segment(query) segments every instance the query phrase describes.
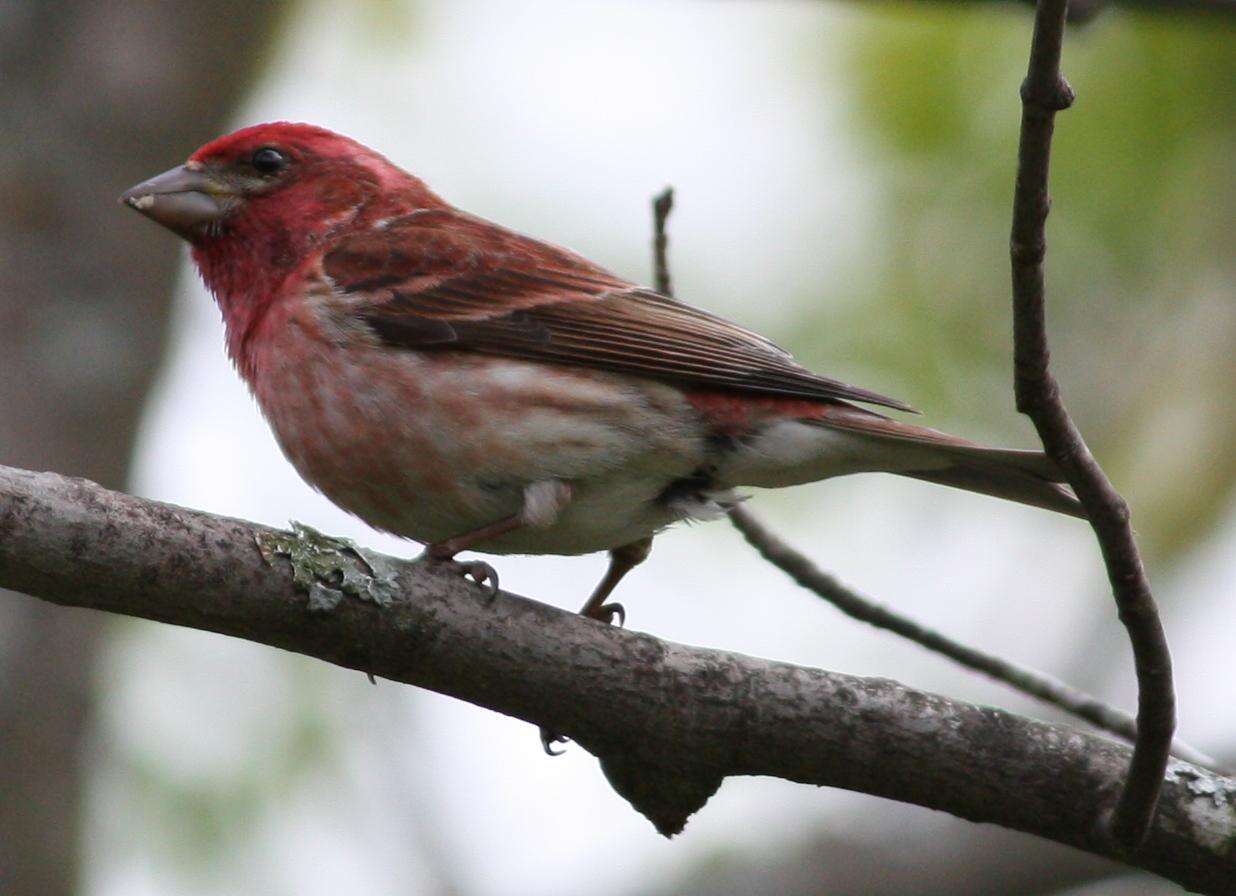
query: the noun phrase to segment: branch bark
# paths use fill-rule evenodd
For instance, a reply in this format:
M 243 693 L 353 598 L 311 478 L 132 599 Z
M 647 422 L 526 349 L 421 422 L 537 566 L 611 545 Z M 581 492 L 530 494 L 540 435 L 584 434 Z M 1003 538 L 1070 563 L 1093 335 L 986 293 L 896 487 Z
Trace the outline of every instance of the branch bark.
M 1087 513 L 1099 543 L 1121 619 L 1132 645 L 1139 690 L 1136 740 L 1127 778 L 1109 824 L 1112 837 L 1127 849 L 1135 849 L 1150 827 L 1175 728 L 1175 701 L 1169 649 L 1132 531 L 1128 507 L 1094 459 L 1067 411 L 1049 366 L 1044 287 L 1045 227 L 1049 209 L 1048 176 L 1055 113 L 1071 106 L 1075 95 L 1059 71 L 1067 0 L 1038 0 L 1027 76 L 1020 89 L 1023 106 L 1010 248 L 1013 287 L 1015 392 L 1017 409 L 1031 418 L 1048 455 L 1060 466 Z
M 480 590 L 446 574 L 378 555 L 338 553 L 339 574 L 319 579 L 308 597 L 282 558 L 269 565 L 258 548 L 280 534 L 265 527 L 111 492 L 84 480 L 0 467 L 0 584 L 63 605 L 88 607 L 236 636 L 425 688 L 565 733 L 598 758 L 611 784 L 666 835 L 676 833 L 729 775 L 764 775 L 870 793 L 1024 831 L 1130 863 L 1205 893 L 1236 893 L 1236 781 L 1181 762 L 1172 763 L 1154 823 L 1143 846 L 1130 858 L 1100 834 L 1096 809 L 1118 790 L 1129 755 L 1126 747 L 1091 735 L 910 689 L 886 679 L 867 679 L 676 644 L 599 623 L 508 593 L 489 603 Z M 354 587 L 371 570 L 387 580 L 383 587 Z M 355 596 L 321 597 L 343 579 Z

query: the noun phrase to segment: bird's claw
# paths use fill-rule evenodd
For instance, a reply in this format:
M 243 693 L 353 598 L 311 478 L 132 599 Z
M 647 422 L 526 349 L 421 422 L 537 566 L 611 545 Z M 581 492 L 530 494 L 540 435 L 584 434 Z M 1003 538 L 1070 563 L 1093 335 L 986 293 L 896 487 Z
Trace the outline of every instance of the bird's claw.
M 552 731 L 549 729 L 542 727 L 539 731 L 541 741 L 544 751 L 548 756 L 555 757 L 563 754 L 566 751 L 562 749 L 554 750 L 554 744 L 564 744 L 569 742 L 569 738 L 565 736 Z
M 451 561 L 459 567 L 461 575 L 472 580 L 486 591 L 486 595 L 489 600 L 493 600 L 497 596 L 499 589 L 499 581 L 497 572 L 491 565 L 483 561 Z
M 620 603 L 614 602 L 601 605 L 590 617 L 607 624 L 611 625 L 615 624 L 614 620 L 617 619 L 617 627 L 621 628 L 625 627 L 625 607 Z
M 499 579 L 496 570 L 489 564 L 483 561 L 461 561 L 450 558 L 439 557 L 427 552 L 424 558 L 427 562 L 443 566 L 450 571 L 466 579 L 470 579 L 474 583 L 484 589 L 487 599 L 491 601 L 497 596 L 499 589 Z

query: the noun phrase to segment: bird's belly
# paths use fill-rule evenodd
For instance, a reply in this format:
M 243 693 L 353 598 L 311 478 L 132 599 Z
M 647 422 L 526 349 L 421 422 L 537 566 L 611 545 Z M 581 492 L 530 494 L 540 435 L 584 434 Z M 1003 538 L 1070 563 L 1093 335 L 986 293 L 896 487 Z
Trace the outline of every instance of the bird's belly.
M 616 472 L 607 476 L 587 477 L 574 481 L 571 500 L 552 524 L 546 527 L 522 527 L 482 545 L 478 549 L 501 554 L 581 554 L 618 547 L 650 535 L 684 518 L 680 508 L 663 499 L 668 484 L 665 471 L 655 470 Z
M 552 526 L 526 527 L 477 548 L 498 553 L 583 553 L 611 548 L 643 537 L 682 516 L 659 498 L 669 483 L 688 476 L 702 462 L 705 440 L 680 394 L 670 387 L 604 373 L 453 353 L 392 352 L 364 346 L 343 346 L 300 337 L 291 328 L 274 349 L 263 353 L 251 385 L 285 455 L 305 479 L 335 503 L 377 528 L 426 543 L 451 537 L 517 513 L 527 484 L 550 479 L 568 482 L 574 497 Z

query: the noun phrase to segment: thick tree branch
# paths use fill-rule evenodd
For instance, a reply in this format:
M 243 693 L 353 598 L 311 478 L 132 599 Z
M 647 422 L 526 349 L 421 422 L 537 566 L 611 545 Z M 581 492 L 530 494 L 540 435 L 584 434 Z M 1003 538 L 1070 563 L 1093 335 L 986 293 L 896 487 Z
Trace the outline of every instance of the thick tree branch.
M 1048 176 L 1055 113 L 1072 105 L 1073 92 L 1061 74 L 1060 63 L 1067 0 L 1040 0 L 1037 8 L 1027 76 L 1021 87 L 1023 108 L 1010 249 L 1013 287 L 1015 392 L 1017 408 L 1031 418 L 1047 453 L 1058 463 L 1087 512 L 1100 546 L 1121 618 L 1132 644 L 1139 691 L 1136 740 L 1127 779 L 1111 821 L 1111 834 L 1127 848 L 1136 848 L 1150 824 L 1162 778 L 1170 753 L 1175 723 L 1175 704 L 1170 653 L 1131 527 L 1129 510 L 1088 449 L 1066 409 L 1049 368 L 1044 289 L 1045 225 L 1049 209 Z
M 268 566 L 257 544 L 274 544 L 279 534 L 265 527 L 110 492 L 87 481 L 0 467 L 0 585 L 66 605 L 89 607 L 232 635 L 433 690 L 564 733 L 599 758 L 610 783 L 665 834 L 675 833 L 729 775 L 763 775 L 866 792 L 1020 830 L 1135 864 L 1205 893 L 1236 893 L 1236 782 L 1182 762 L 1172 764 L 1149 836 L 1135 856 L 1124 856 L 1099 833 L 1095 809 L 1118 790 L 1128 758 L 1128 748 L 1095 736 L 912 690 L 885 679 L 866 679 L 665 642 L 505 593 L 489 603 L 479 589 L 428 568 L 373 555 L 366 564 L 345 552 L 337 557 L 356 596 L 322 599 L 334 576 L 307 597 L 282 558 Z M 388 581 L 381 587 L 356 587 L 370 565 Z

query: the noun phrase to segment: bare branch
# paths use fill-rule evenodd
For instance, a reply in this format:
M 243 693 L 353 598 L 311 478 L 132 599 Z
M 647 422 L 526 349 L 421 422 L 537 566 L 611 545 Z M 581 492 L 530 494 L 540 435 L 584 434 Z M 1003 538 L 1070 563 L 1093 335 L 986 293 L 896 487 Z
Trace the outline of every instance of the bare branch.
M 1149 838 L 1131 858 L 1096 834 L 1097 809 L 1117 790 L 1130 753 L 1126 747 L 1091 735 L 916 691 L 884 679 L 867 679 L 665 642 L 505 593 L 489 603 L 479 589 L 423 566 L 367 553 L 368 565 L 345 552 L 337 556 L 352 581 L 371 564 L 387 579 L 386 585 L 332 602 L 307 598 L 283 559 L 268 567 L 256 544 L 277 538 L 276 530 L 107 491 L 87 481 L 0 467 L 0 585 L 61 604 L 96 608 L 241 637 L 439 692 L 566 734 L 598 758 L 612 785 L 665 834 L 676 833 L 728 775 L 763 775 L 866 792 L 1020 830 L 1128 862 L 1207 893 L 1236 893 L 1236 781 L 1174 761 Z
M 1021 87 L 1023 109 L 1010 248 L 1013 284 L 1015 389 L 1017 408 L 1031 418 L 1047 453 L 1059 464 L 1087 513 L 1100 545 L 1120 615 L 1132 645 L 1139 689 L 1137 737 L 1127 779 L 1111 821 L 1111 835 L 1127 848 L 1135 848 L 1149 827 L 1172 742 L 1176 718 L 1170 653 L 1131 528 L 1129 509 L 1094 459 L 1064 405 L 1050 369 L 1046 331 L 1044 287 L 1045 225 L 1049 208 L 1048 175 L 1055 112 L 1069 108 L 1074 93 L 1059 72 L 1067 0 L 1040 0 L 1036 14 L 1027 76 Z
M 1071 685 L 1040 672 L 966 645 L 891 610 L 858 593 L 815 565 L 809 558 L 786 543 L 764 525 L 741 504 L 730 512 L 731 521 L 749 543 L 769 562 L 790 576 L 797 584 L 819 596 L 850 617 L 891 632 L 969 668 L 984 674 L 1020 692 L 1082 719 L 1103 730 L 1129 741 L 1136 739 L 1136 723 L 1132 716 Z M 1218 761 L 1177 738 L 1171 750 L 1176 757 L 1221 773 L 1228 773 Z
M 781 539 L 744 506 L 739 504 L 728 513 L 732 523 L 763 558 L 790 576 L 799 585 L 827 601 L 846 615 L 897 635 L 1003 683 L 1020 692 L 1062 710 L 1129 741 L 1136 740 L 1137 724 L 1131 715 L 1057 679 L 961 643 L 893 611 L 852 590 Z M 672 295 L 668 253 L 667 222 L 673 208 L 674 189 L 668 187 L 653 199 L 653 227 L 654 283 L 660 293 Z M 1177 757 L 1222 773 L 1227 771 L 1214 759 L 1177 738 L 1172 742 L 1172 751 Z

